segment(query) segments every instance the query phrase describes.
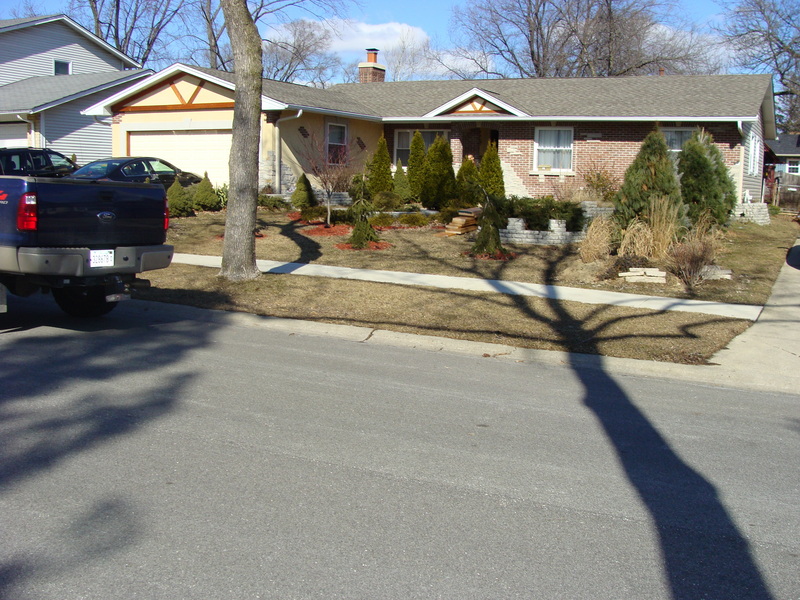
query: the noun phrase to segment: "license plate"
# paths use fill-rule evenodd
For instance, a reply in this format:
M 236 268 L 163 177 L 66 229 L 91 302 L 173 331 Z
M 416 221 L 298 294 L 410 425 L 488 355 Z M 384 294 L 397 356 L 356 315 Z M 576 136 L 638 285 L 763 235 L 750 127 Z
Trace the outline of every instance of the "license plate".
M 89 267 L 105 267 L 114 266 L 114 249 L 110 250 L 90 250 L 90 256 Z

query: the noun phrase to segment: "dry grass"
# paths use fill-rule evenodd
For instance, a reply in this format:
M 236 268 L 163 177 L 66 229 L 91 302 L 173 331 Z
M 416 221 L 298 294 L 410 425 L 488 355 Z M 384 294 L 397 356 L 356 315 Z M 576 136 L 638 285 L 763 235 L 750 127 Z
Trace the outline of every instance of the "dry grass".
M 660 259 L 666 256 L 671 246 L 681 237 L 682 231 L 679 221 L 681 210 L 680 206 L 669 201 L 665 198 L 653 198 L 650 202 L 647 215 L 647 221 L 652 233 L 652 258 Z
M 266 275 L 253 282 L 234 285 L 216 277 L 217 270 L 176 265 L 148 275 L 155 287 L 138 294 L 143 298 L 221 309 L 428 334 L 536 348 L 602 353 L 606 355 L 692 363 L 702 362 L 749 325 L 744 322 L 688 313 L 660 313 L 484 293 L 436 290 L 424 288 L 289 275 Z M 314 237 L 305 234 L 310 229 L 290 220 L 283 214 L 260 212 L 261 237 L 256 239 L 258 257 L 263 259 L 553 284 L 679 297 L 688 295 L 676 277 L 665 286 L 599 280 L 610 259 L 583 264 L 577 247 L 512 246 L 518 257 L 510 261 L 477 260 L 463 254 L 472 244 L 466 236 L 446 238 L 431 229 L 383 231 L 380 238 L 393 246 L 382 251 L 347 251 L 334 247 L 344 239 L 336 236 Z M 693 297 L 709 300 L 758 304 L 765 302 L 788 249 L 797 237 L 798 227 L 788 218 L 773 221 L 773 226 L 736 225 L 728 232 L 719 265 L 734 269 L 735 280 L 706 282 L 694 291 Z M 168 237 L 178 252 L 220 255 L 225 215 L 208 213 L 192 218 L 174 220 Z
M 622 231 L 621 240 L 618 250 L 619 255 L 624 256 L 636 256 L 649 258 L 653 256 L 654 243 L 653 232 L 647 223 L 635 217 L 630 223 L 627 228 Z
M 589 263 L 608 258 L 612 250 L 612 243 L 615 227 L 614 223 L 611 219 L 604 217 L 599 217 L 592 220 L 587 230 L 585 240 L 581 243 L 579 252 L 580 256 L 584 263 Z

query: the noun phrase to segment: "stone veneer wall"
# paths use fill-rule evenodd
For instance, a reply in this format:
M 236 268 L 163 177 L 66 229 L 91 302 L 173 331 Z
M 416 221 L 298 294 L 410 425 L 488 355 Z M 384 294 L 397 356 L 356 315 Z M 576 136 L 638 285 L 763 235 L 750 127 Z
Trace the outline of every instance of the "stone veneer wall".
M 499 230 L 501 243 L 508 243 L 538 245 L 561 245 L 575 243 L 585 240 L 586 230 L 590 221 L 599 216 L 610 216 L 614 211 L 614 207 L 599 207 L 596 202 L 585 201 L 581 203 L 587 218 L 583 230 L 579 232 L 568 232 L 566 228 L 566 221 L 550 219 L 548 231 L 527 230 L 523 219 L 515 218 L 509 218 L 507 228 Z
M 753 222 L 760 225 L 770 225 L 770 217 L 767 203 L 761 202 L 759 203 L 741 203 L 734 206 L 732 218 L 733 221 L 742 221 Z

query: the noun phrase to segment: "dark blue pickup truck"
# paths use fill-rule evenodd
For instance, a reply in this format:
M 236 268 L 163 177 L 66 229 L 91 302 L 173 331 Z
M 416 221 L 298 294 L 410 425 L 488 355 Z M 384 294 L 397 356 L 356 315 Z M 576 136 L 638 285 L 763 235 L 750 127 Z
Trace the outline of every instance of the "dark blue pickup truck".
M 60 178 L 14 177 L 0 176 L 0 284 L 14 295 L 27 296 L 39 292 L 52 293 L 57 304 L 68 314 L 83 317 L 101 316 L 112 310 L 119 301 L 128 297 L 132 287 L 149 285 L 147 281 L 135 278 L 138 273 L 167 267 L 172 262 L 173 248 L 165 243 L 169 219 L 164 188 L 160 185 L 107 182 L 87 182 Z M 5 310 L 5 288 L 0 293 L 0 312 Z

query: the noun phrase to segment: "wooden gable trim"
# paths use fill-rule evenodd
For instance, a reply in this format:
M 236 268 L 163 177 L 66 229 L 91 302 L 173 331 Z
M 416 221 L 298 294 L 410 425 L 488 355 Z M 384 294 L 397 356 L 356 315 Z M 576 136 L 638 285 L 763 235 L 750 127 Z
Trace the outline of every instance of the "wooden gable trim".
M 123 113 L 142 112 L 165 111 L 195 110 L 202 109 L 220 109 L 233 108 L 234 101 L 210 103 L 195 103 L 199 94 L 205 87 L 206 82 L 202 80 L 197 84 L 188 101 L 184 98 L 177 86 L 177 82 L 184 77 L 185 73 L 177 73 L 169 78 L 152 87 L 144 89 L 122 102 L 112 107 L 113 112 Z M 158 89 L 171 89 L 180 104 L 173 105 L 128 106 L 149 95 Z
M 234 109 L 234 101 L 229 102 L 207 103 L 201 103 L 177 105 L 163 105 L 141 106 L 125 107 L 114 110 L 115 112 L 124 113 L 147 112 L 178 111 L 212 109 Z
M 467 114 L 496 115 L 509 115 L 511 114 L 485 99 L 479 96 L 474 96 L 466 102 L 448 112 L 448 114 L 456 114 L 460 115 Z

